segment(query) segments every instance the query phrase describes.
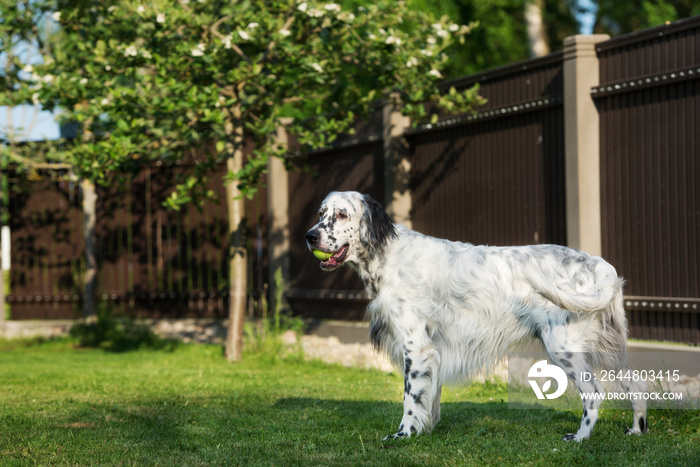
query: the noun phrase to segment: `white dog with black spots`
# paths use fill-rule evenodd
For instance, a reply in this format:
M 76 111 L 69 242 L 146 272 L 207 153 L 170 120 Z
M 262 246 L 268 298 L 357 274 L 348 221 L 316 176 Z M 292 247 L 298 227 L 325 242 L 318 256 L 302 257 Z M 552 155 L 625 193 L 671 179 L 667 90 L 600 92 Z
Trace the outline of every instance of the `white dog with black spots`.
M 603 388 L 595 378 L 585 382 L 578 375 L 599 368 L 614 370 L 629 370 L 625 357 L 627 324 L 622 302 L 622 280 L 611 265 L 602 259 L 571 248 L 555 245 L 538 245 L 515 247 L 490 247 L 450 241 L 427 236 L 393 223 L 380 204 L 369 196 L 354 192 L 332 192 L 324 200 L 319 211 L 319 221 L 306 235 L 307 247 L 332 255 L 320 264 L 321 270 L 330 271 L 347 264 L 359 274 L 371 299 L 367 310 L 372 344 L 389 355 L 395 365 L 404 371 L 404 411 L 397 433 L 386 438 L 398 438 L 431 431 L 440 420 L 440 397 L 443 384 L 464 381 L 478 373 L 487 371 L 518 346 L 537 340 L 541 341 L 552 363 L 563 369 L 582 394 L 603 393 Z M 583 398 L 583 418 L 577 432 L 565 435 L 563 439 L 580 441 L 589 437 L 597 420 L 601 398 Z M 634 414 L 633 424 L 627 433 L 638 434 L 648 431 L 645 398 L 631 398 Z M 642 381 L 622 384 L 625 392 L 646 392 L 646 386 Z

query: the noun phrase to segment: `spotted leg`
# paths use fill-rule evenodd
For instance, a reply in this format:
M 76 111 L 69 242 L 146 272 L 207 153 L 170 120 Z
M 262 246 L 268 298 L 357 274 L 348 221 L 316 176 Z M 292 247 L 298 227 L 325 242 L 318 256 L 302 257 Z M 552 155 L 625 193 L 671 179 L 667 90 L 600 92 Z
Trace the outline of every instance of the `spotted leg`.
M 413 341 L 409 341 L 404 350 L 404 410 L 401 422 L 396 434 L 387 436 L 384 440 L 406 437 L 424 432 L 430 432 L 440 419 L 440 405 L 441 387 L 438 383 L 440 357 L 438 351 L 427 342 L 416 345 Z
M 604 390 L 602 386 L 595 378 L 589 364 L 585 358 L 586 353 L 567 350 L 577 348 L 576 343 L 571 339 L 565 326 L 555 326 L 545 329 L 541 336 L 543 343 L 552 363 L 565 371 L 568 377 L 575 385 L 581 395 L 583 406 L 583 414 L 578 432 L 566 434 L 563 439 L 569 441 L 579 441 L 589 438 L 598 417 L 598 409 L 604 397 Z
M 621 379 L 620 384 L 623 391 L 628 394 L 628 398 L 632 404 L 634 415 L 632 428 L 628 428 L 626 431 L 627 434 L 641 434 L 648 431 L 647 408 L 647 400 L 640 395 L 647 393 L 648 389 L 646 383 L 642 380 L 635 381 L 633 380 Z M 632 370 L 626 363 L 621 369 L 624 372 Z

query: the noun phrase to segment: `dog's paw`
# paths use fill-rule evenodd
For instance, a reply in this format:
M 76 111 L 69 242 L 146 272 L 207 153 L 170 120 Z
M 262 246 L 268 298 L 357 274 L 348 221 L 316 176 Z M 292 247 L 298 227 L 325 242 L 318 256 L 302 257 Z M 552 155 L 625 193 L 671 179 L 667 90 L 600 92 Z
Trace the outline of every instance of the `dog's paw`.
M 383 438 L 382 441 L 390 441 L 401 438 L 406 438 L 410 437 L 410 433 L 406 433 L 402 431 L 400 431 L 395 434 L 391 435 L 389 435 Z
M 397 434 L 386 436 L 382 441 L 388 441 L 393 440 L 399 438 L 407 438 L 413 435 L 417 435 L 419 432 L 414 426 L 410 425 L 408 429 L 405 429 L 405 425 L 402 423 L 399 427 Z
M 649 428 L 648 427 L 648 421 L 643 417 L 639 417 L 634 423 L 632 428 L 627 428 L 624 432 L 629 435 L 635 434 L 636 435 L 640 435 L 647 432 Z
M 575 441 L 579 442 L 584 438 L 578 438 L 576 434 L 574 433 L 569 433 L 564 436 L 563 437 L 562 439 L 566 441 Z

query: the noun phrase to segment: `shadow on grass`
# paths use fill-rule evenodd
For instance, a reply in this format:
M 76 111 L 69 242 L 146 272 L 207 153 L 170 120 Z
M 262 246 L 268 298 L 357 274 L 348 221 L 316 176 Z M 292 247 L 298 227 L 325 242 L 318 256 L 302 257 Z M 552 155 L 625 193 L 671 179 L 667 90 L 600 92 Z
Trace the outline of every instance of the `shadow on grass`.
M 585 452 L 597 459 L 602 459 L 604 448 L 611 445 L 631 456 L 640 445 L 635 438 L 627 437 L 622 433 L 627 417 L 600 420 L 591 442 L 581 444 L 561 442 L 561 436 L 576 429 L 581 415 L 570 412 L 539 410 L 512 410 L 504 402 L 449 402 L 442 405 L 443 418 L 431 435 L 387 442 L 380 441 L 385 436 L 395 432 L 402 415 L 402 403 L 381 401 L 332 400 L 307 397 L 294 397 L 266 400 L 257 393 L 244 396 L 190 399 L 185 395 L 135 401 L 131 404 L 117 403 L 90 404 L 76 407 L 64 416 L 27 420 L 26 428 L 13 443 L 16 448 L 4 449 L 12 461 L 22 457 L 20 447 L 33 439 L 42 439 L 42 447 L 34 443 L 39 459 L 47 460 L 58 447 L 64 450 L 66 460 L 76 464 L 144 463 L 148 464 L 257 463 L 283 465 L 313 462 L 337 464 L 371 461 L 409 462 L 415 455 L 439 455 L 447 463 L 460 461 L 456 451 L 465 447 L 485 458 L 503 455 L 505 459 L 537 460 L 540 451 Z M 692 423 L 689 414 L 677 414 L 674 421 L 667 424 L 679 431 Z M 678 439 L 648 439 L 664 444 L 643 449 L 675 449 Z M 687 459 L 688 453 L 683 452 L 677 460 Z M 668 438 L 668 434 L 661 432 L 661 438 Z
M 441 407 L 441 420 L 431 433 L 436 436 L 460 434 L 467 436 L 504 436 L 522 438 L 537 437 L 558 442 L 565 434 L 576 432 L 580 424 L 582 410 L 510 409 L 507 402 L 442 402 Z M 333 400 L 307 398 L 280 398 L 273 407 L 279 411 L 298 412 L 308 414 L 314 411 L 341 415 L 343 419 L 356 421 L 358 425 L 364 425 L 369 429 L 375 429 L 380 438 L 396 432 L 402 418 L 403 408 L 402 403 Z M 625 431 L 632 425 L 632 411 L 621 409 L 606 409 L 602 407 L 600 418 L 593 433 L 593 438 L 617 434 L 622 441 L 626 438 Z M 655 410 L 650 412 L 650 421 L 685 423 L 697 417 L 698 411 L 680 410 Z
M 549 428 L 554 424 L 560 425 L 565 429 L 570 426 L 575 431 L 580 421 L 580 415 L 570 411 L 528 410 L 517 410 L 509 409 L 507 402 L 442 402 L 441 407 L 441 420 L 433 432 L 469 431 L 472 426 L 482 427 L 484 420 L 496 421 L 502 428 L 510 425 L 528 427 L 532 422 Z M 317 410 L 341 414 L 344 417 L 375 425 L 374 418 L 390 430 L 398 428 L 403 412 L 403 403 L 334 400 L 307 398 L 286 398 L 277 400 L 274 406 L 277 410 L 307 412 Z M 391 419 L 391 425 L 386 424 Z

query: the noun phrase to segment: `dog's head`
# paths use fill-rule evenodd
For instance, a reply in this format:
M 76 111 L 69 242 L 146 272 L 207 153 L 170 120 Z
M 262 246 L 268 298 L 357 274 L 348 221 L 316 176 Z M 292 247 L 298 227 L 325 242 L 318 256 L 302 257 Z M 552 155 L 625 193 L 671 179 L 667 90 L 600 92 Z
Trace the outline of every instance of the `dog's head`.
M 345 263 L 359 263 L 382 254 L 384 247 L 389 239 L 396 235 L 395 226 L 390 218 L 381 205 L 370 196 L 354 192 L 331 192 L 322 203 L 319 212 L 319 222 L 307 232 L 306 237 L 307 245 L 310 251 L 318 250 L 331 256 L 320 262 L 321 269 L 328 271 L 333 270 Z

